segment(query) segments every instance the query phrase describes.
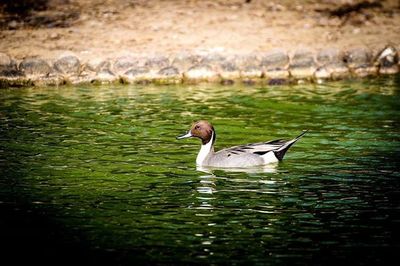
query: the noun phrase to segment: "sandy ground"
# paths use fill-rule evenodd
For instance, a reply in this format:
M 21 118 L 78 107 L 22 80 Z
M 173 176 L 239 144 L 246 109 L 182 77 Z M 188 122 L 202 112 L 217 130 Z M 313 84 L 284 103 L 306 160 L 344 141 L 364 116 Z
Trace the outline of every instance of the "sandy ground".
M 249 4 L 242 0 L 219 0 L 215 1 L 203 0 L 139 0 L 135 1 L 121 0 L 49 0 L 45 10 L 35 10 L 21 18 L 16 15 L 12 16 L 3 10 L 0 15 L 0 51 L 20 59 L 29 56 L 37 56 L 47 59 L 56 57 L 67 51 L 71 51 L 83 59 L 94 57 L 112 57 L 128 53 L 153 54 L 173 54 L 180 51 L 218 51 L 228 53 L 247 53 L 257 51 L 266 51 L 273 48 L 283 48 L 291 52 L 297 48 L 320 49 L 326 47 L 346 48 L 356 46 L 366 46 L 370 48 L 376 48 L 388 43 L 400 48 L 400 1 L 396 0 L 379 1 L 378 6 L 360 9 L 341 16 L 332 14 L 345 4 L 354 5 L 363 1 L 339 0 L 294 0 L 272 1 L 252 0 Z

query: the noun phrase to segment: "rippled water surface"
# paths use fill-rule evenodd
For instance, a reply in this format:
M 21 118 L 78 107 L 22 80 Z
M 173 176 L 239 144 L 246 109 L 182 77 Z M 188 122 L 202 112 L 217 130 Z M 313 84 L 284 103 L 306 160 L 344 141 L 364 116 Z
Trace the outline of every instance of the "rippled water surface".
M 0 205 L 3 218 L 1 233 L 8 243 L 7 252 L 17 249 L 39 262 L 108 262 L 112 264 L 290 264 L 334 264 L 340 262 L 367 264 L 390 263 L 389 258 L 399 251 L 400 199 L 400 82 L 397 76 L 385 79 L 334 83 L 323 85 L 307 85 L 268 87 L 256 86 L 166 86 L 158 87 L 122 86 L 13 89 L 0 90 Z M 221 170 L 207 171 L 196 170 L 195 159 L 201 142 L 195 139 L 177 141 L 175 137 L 187 130 L 192 122 L 199 119 L 211 120 L 218 133 L 216 148 L 280 138 L 292 138 L 305 129 L 311 130 L 287 153 L 284 161 L 275 167 L 235 172 Z M 18 262 L 22 258 L 9 255 L 9 259 Z

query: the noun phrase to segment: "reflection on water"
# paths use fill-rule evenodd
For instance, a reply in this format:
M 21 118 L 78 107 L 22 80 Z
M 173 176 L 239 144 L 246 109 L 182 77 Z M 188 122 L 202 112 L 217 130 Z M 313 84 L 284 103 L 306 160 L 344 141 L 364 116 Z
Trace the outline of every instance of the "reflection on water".
M 187 87 L 84 87 L 0 90 L 0 210 L 8 217 L 2 233 L 10 247 L 23 245 L 22 250 L 34 249 L 47 241 L 54 257 L 49 259 L 52 264 L 68 258 L 73 254 L 91 254 L 94 263 L 105 262 L 112 264 L 273 264 L 386 264 L 400 247 L 397 235 L 400 215 L 398 196 L 400 189 L 399 155 L 400 147 L 399 85 L 398 77 L 374 80 L 288 87 L 211 87 L 207 85 Z M 242 144 L 294 136 L 306 127 L 309 133 L 289 151 L 282 163 L 247 169 L 196 168 L 195 161 L 199 146 L 198 141 L 177 142 L 175 136 L 185 130 L 188 124 L 197 119 L 211 120 L 218 131 L 217 149 Z M 34 230 L 21 221 L 29 219 L 19 213 L 22 209 L 37 222 Z M 76 260 L 70 258 L 72 264 L 88 255 L 77 255 Z M 71 246 L 78 246 L 77 250 L 59 252 Z
M 215 167 L 203 166 L 196 166 L 196 170 L 202 172 L 211 174 L 216 171 L 221 170 L 219 171 L 230 172 L 238 172 L 251 174 L 254 173 L 274 173 L 277 171 L 278 163 L 273 163 L 265 165 L 251 167 L 241 168 L 242 167 L 232 168 Z

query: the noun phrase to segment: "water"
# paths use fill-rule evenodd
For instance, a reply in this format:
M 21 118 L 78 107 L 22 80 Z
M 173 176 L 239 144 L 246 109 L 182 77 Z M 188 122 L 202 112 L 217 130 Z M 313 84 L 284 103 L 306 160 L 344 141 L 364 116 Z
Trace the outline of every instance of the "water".
M 0 185 L 1 235 L 6 247 L 3 256 L 13 262 L 34 262 L 58 264 L 80 262 L 97 264 L 103 262 L 111 264 L 271 264 L 275 265 L 352 263 L 357 265 L 389 263 L 399 250 L 400 202 L 400 155 L 400 77 L 339 82 L 323 85 L 306 85 L 269 87 L 225 86 L 173 86 L 151 87 L 131 86 L 0 89 Z M 196 169 L 195 160 L 200 144 L 196 139 L 176 141 L 175 137 L 187 130 L 192 122 L 199 119 L 210 119 L 217 131 L 217 149 L 234 145 L 297 136 L 304 128 L 311 131 L 287 152 L 284 162 L 275 167 L 235 172 L 221 170 L 207 171 Z M 10 255 L 16 251 L 28 256 Z

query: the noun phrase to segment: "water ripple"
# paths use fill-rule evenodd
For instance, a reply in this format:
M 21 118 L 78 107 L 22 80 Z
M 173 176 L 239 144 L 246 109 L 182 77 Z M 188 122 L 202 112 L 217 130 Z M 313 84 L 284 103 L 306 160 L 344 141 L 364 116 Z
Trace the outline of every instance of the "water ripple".
M 356 262 L 381 264 L 386 261 L 384 248 L 399 248 L 393 233 L 400 226 L 397 196 L 400 192 L 399 152 L 400 144 L 399 84 L 391 79 L 378 79 L 365 82 L 347 81 L 322 85 L 267 87 L 212 87 L 205 85 L 182 88 L 178 86 L 152 87 L 135 86 L 88 88 L 42 88 L 0 91 L 0 207 L 22 201 L 62 223 L 68 230 L 66 236 L 78 231 L 85 235 L 86 244 L 104 252 L 126 250 L 123 260 L 156 264 L 193 263 L 193 257 L 200 264 L 245 264 L 324 264 L 349 260 L 353 254 L 364 254 Z M 195 159 L 200 144 L 198 140 L 176 141 L 175 136 L 186 130 L 193 120 L 210 119 L 218 131 L 217 148 L 240 144 L 294 136 L 306 128 L 310 132 L 291 149 L 281 164 L 266 167 L 249 169 L 215 169 L 195 167 Z

